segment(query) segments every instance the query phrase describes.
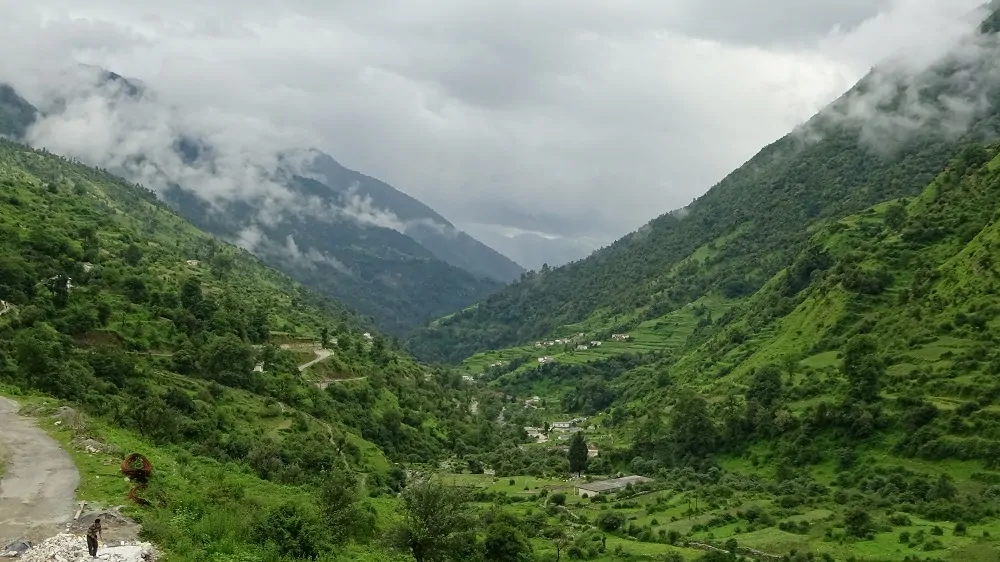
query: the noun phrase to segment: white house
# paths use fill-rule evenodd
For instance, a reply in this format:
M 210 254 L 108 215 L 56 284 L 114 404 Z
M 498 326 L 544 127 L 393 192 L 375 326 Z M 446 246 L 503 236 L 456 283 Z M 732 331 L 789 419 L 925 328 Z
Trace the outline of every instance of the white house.
M 555 360 L 552 356 L 545 356 L 543 357 L 538 358 L 538 363 L 543 364 L 549 363 Z
M 594 347 L 598 347 L 602 345 L 602 342 L 597 340 L 594 340 L 590 342 L 590 345 Z
M 587 350 L 590 348 L 586 345 L 581 344 L 576 346 L 576 350 L 580 351 Z
M 574 424 L 570 421 L 558 421 L 550 423 L 550 428 L 558 430 L 567 430 Z
M 628 334 L 612 334 L 611 339 L 614 341 L 628 341 L 632 337 Z

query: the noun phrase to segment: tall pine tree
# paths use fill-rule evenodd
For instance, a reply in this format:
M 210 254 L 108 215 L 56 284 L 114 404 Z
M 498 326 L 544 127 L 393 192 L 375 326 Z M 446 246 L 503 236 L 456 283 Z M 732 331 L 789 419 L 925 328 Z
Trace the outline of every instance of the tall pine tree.
M 588 448 L 582 432 L 576 432 L 573 436 L 569 446 L 568 456 L 570 472 L 574 472 L 579 474 L 586 470 L 588 458 Z

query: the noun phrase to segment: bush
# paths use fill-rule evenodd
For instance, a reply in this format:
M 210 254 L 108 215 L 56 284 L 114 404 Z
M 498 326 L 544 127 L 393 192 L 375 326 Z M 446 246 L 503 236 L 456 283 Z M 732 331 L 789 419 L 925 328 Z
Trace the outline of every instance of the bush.
M 553 493 L 549 499 L 549 503 L 560 506 L 565 505 L 566 499 L 566 495 L 563 493 Z
M 612 511 L 604 511 L 597 519 L 597 526 L 606 532 L 613 532 L 619 530 L 625 522 L 624 516 L 619 513 Z

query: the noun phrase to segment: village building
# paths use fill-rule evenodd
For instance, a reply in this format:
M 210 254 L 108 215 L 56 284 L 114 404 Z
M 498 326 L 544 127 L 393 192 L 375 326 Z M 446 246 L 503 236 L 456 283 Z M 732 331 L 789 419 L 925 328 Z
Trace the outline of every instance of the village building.
M 525 433 L 526 431 L 528 437 L 534 440 L 539 443 L 544 443 L 548 441 L 548 437 L 547 436 L 542 428 L 534 427 L 524 427 Z
M 588 457 L 591 458 L 596 457 L 599 453 L 599 452 L 598 448 L 592 445 L 588 445 Z
M 627 476 L 619 478 L 577 484 L 575 488 L 577 496 L 595 497 L 604 494 L 614 493 L 624 489 L 630 484 L 635 485 L 650 482 L 653 480 L 642 476 Z
M 538 363 L 543 364 L 549 363 L 555 360 L 552 356 L 545 356 L 543 357 L 538 358 Z
M 628 341 L 632 337 L 628 334 L 612 334 L 611 339 L 614 341 Z
M 576 346 L 576 350 L 580 351 L 587 350 L 590 348 L 586 345 L 581 344 Z
M 602 345 L 602 342 L 597 340 L 594 340 L 589 342 L 592 347 L 598 347 Z

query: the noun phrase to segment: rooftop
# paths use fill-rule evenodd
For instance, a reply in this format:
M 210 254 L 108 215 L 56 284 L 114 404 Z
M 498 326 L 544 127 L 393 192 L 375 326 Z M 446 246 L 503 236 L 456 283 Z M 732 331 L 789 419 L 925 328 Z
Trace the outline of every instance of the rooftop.
M 652 481 L 652 479 L 641 476 L 626 476 L 619 478 L 578 484 L 576 487 L 584 490 L 596 492 L 605 492 L 613 490 L 623 489 L 629 484 L 639 484 Z

